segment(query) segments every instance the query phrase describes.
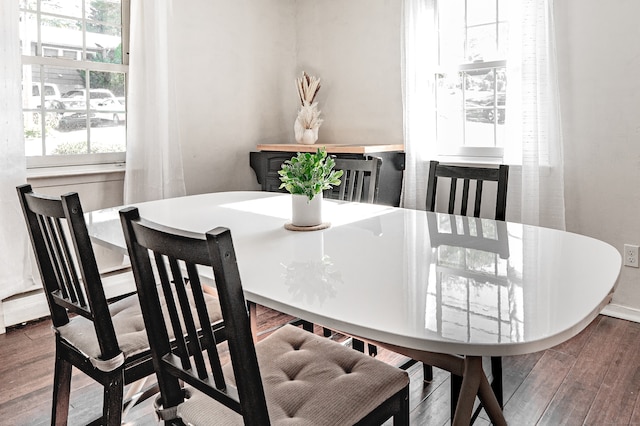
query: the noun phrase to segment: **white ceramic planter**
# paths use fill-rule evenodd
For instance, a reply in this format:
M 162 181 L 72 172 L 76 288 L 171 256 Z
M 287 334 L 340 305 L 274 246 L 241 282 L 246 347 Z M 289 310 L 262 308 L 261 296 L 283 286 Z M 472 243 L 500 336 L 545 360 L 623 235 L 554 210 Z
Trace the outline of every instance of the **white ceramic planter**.
M 305 129 L 304 131 L 300 143 L 310 145 L 315 143 L 318 139 L 318 129 Z
M 322 194 L 317 195 L 310 201 L 307 196 L 303 195 L 292 194 L 292 224 L 296 226 L 316 226 L 322 224 Z

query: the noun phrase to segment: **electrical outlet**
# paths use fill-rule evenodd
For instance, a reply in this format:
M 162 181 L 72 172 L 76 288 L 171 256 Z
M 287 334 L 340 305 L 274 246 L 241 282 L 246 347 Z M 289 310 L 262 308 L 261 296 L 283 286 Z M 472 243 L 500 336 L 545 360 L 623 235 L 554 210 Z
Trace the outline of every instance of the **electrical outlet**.
M 639 246 L 630 244 L 624 244 L 624 265 L 627 266 L 638 268 L 639 266 L 638 260 Z

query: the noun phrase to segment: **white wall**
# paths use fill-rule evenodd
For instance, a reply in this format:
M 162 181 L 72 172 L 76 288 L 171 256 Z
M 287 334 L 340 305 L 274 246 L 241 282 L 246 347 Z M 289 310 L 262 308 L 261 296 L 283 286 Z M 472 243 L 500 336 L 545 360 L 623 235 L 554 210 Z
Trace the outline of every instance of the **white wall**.
M 189 193 L 236 189 L 257 189 L 255 177 L 248 164 L 248 153 L 260 142 L 292 142 L 292 122 L 298 107 L 293 80 L 304 70 L 323 79 L 318 99 L 325 121 L 320 130 L 320 143 L 402 143 L 402 113 L 400 73 L 401 45 L 401 0 L 263 0 L 259 1 L 241 0 L 230 2 L 196 0 L 185 3 L 176 18 L 181 46 L 177 56 L 178 66 L 185 76 L 181 86 L 182 122 L 187 189 Z M 638 0 L 561 0 L 556 2 L 556 20 L 565 149 L 567 230 L 603 239 L 621 250 L 624 243 L 640 243 L 640 190 L 635 185 L 640 179 L 640 79 L 636 78 L 640 63 L 640 27 L 637 23 L 640 7 Z M 640 308 L 640 270 L 624 267 L 613 302 L 633 317 Z
M 295 76 L 295 4 L 293 0 L 239 0 L 229 1 L 191 0 L 175 8 L 175 24 L 178 49 L 175 53 L 177 73 L 183 75 L 178 89 L 181 130 L 187 192 L 191 194 L 224 190 L 259 189 L 254 173 L 249 166 L 249 152 L 256 149 L 257 143 L 281 143 L 290 141 L 296 105 Z
M 322 79 L 322 86 L 317 99 L 325 121 L 320 128 L 318 143 L 337 144 L 403 144 L 403 119 L 400 71 L 401 61 L 401 2 L 397 0 L 322 0 L 299 0 L 297 20 L 297 70 L 299 74 L 304 70 Z
M 592 236 L 610 243 L 621 251 L 625 243 L 640 244 L 640 119 L 640 80 L 637 76 L 640 69 L 640 27 L 637 20 L 640 15 L 640 2 L 633 0 L 616 0 L 604 2 L 597 0 L 564 0 L 556 2 L 556 20 L 565 149 L 565 187 L 567 223 L 568 230 Z M 613 302 L 623 307 L 640 309 L 640 269 L 623 267 Z M 640 319 L 640 312 L 626 312 L 636 320 Z

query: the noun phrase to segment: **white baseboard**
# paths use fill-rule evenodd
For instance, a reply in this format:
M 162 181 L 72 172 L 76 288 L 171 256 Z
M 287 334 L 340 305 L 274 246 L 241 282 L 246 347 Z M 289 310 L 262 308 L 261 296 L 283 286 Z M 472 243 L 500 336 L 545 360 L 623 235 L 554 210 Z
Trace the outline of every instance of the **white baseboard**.
M 6 300 L 2 302 L 3 308 L 4 326 L 8 327 L 45 317 L 50 315 L 45 296 L 42 290 L 28 292 Z
M 602 310 L 601 314 L 617 318 L 635 322 L 640 323 L 640 310 L 624 306 L 611 303 Z

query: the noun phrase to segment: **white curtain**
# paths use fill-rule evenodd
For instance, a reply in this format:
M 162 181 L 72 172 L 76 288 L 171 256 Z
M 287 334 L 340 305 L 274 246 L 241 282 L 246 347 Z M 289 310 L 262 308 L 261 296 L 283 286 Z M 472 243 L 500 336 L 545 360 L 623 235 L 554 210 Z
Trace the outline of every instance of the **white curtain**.
M 552 0 L 511 0 L 506 3 L 509 9 L 509 51 L 507 59 L 507 144 L 504 162 L 511 165 L 507 213 L 507 220 L 564 229 L 565 222 L 563 163 L 561 126 L 559 108 Z M 403 87 L 405 149 L 407 157 L 403 195 L 403 206 L 424 209 L 428 160 L 434 158 L 436 142 L 433 106 L 433 95 L 436 53 L 435 0 L 404 0 Z
M 505 149 L 505 163 L 522 164 L 521 171 L 512 167 L 509 186 L 507 220 L 561 229 L 565 229 L 564 180 L 563 142 L 562 137 L 553 16 L 553 0 L 520 0 L 509 3 L 509 19 L 511 23 L 509 33 L 509 48 L 507 60 L 507 140 L 520 143 L 508 143 Z
M 181 196 L 186 194 L 183 169 L 176 99 L 176 81 L 171 56 L 174 52 L 172 41 L 171 21 L 173 1 L 133 0 L 131 5 L 130 61 L 129 66 L 127 148 L 124 199 L 125 204 Z
M 403 108 L 404 117 L 405 169 L 401 202 L 403 207 L 417 209 L 426 209 L 426 185 L 428 173 L 428 161 L 433 158 L 436 143 L 434 99 L 435 81 L 435 67 L 437 59 L 437 37 L 435 21 L 435 0 L 404 0 L 403 5 L 403 15 L 402 84 Z
M 21 57 L 19 39 L 19 22 L 18 1 L 1 1 L 0 6 L 0 76 L 0 243 L 0 300 L 26 289 L 33 284 L 28 254 L 30 249 L 27 237 L 26 226 L 17 197 L 16 186 L 26 183 L 26 167 L 21 104 Z

